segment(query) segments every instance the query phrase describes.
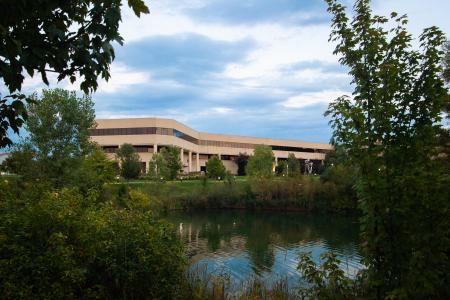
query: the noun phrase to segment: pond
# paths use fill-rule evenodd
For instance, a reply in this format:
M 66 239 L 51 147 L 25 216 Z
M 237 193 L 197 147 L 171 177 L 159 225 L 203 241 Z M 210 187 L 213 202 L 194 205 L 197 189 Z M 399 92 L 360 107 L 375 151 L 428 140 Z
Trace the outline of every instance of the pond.
M 167 220 L 175 225 L 180 238 L 185 242 L 187 254 L 190 260 L 191 268 L 205 268 L 207 272 L 220 273 L 224 272 L 230 275 L 233 283 L 240 283 L 255 278 L 268 282 L 279 279 L 288 279 L 290 285 L 299 281 L 301 277 L 297 269 L 299 252 L 311 251 L 314 261 L 320 262 L 320 254 L 327 251 L 334 251 L 341 260 L 341 268 L 349 275 L 353 277 L 362 266 L 360 263 L 361 257 L 358 251 L 358 225 L 357 218 L 329 215 L 321 215 L 298 213 L 288 213 L 269 211 L 255 211 L 226 210 L 218 211 L 173 212 L 166 216 Z

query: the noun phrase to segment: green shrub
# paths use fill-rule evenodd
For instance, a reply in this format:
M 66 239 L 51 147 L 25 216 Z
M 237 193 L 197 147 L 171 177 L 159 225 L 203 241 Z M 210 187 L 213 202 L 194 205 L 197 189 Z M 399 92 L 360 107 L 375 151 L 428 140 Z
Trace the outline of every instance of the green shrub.
M 207 175 L 210 178 L 219 179 L 223 179 L 226 175 L 226 169 L 219 157 L 217 155 L 213 155 L 206 163 Z
M 98 194 L 94 193 L 84 196 L 73 189 L 65 189 L 49 191 L 47 187 L 26 184 L 19 187 L 12 183 L 0 182 L 0 293 L 3 299 L 71 299 L 89 298 L 118 299 L 171 299 L 177 293 L 182 280 L 185 264 L 182 246 L 172 227 L 165 223 L 155 220 L 151 212 L 138 209 L 119 209 L 110 202 L 96 204 Z M 138 202 L 144 198 L 131 191 L 131 198 Z

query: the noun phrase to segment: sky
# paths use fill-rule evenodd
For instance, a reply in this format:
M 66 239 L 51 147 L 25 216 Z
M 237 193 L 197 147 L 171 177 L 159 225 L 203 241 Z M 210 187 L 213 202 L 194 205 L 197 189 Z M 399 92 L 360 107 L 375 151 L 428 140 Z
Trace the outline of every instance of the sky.
M 327 120 L 323 115 L 329 102 L 341 95 L 351 93 L 350 79 L 345 68 L 339 65 L 338 58 L 332 54 L 335 45 L 328 42 L 330 31 L 330 18 L 323 0 L 155 0 L 146 2 L 152 12 L 138 19 L 129 8 L 124 8 L 120 31 L 125 40 L 124 46 L 115 46 L 116 58 L 111 67 L 111 79 L 107 82 L 101 80 L 98 89 L 93 95 L 97 118 L 152 117 L 163 117 L 175 119 L 198 131 L 228 134 L 321 142 L 328 143 L 332 132 Z M 392 11 L 408 14 L 410 21 L 407 29 L 417 38 L 423 28 L 437 25 L 450 37 L 450 0 L 379 0 L 371 2 L 375 13 L 387 15 Z M 44 86 L 37 77 L 26 79 L 23 90 L 28 93 L 40 89 Z M 64 83 L 52 82 L 51 87 L 77 88 Z M 343 0 L 350 8 L 353 1 Z

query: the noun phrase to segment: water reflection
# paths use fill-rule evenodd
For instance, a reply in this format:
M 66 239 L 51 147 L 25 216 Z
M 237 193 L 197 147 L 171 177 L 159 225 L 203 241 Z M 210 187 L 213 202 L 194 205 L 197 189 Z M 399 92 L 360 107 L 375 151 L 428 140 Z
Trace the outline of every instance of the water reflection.
M 342 261 L 342 268 L 350 275 L 354 274 L 361 267 L 359 263 L 360 257 L 357 250 L 358 228 L 356 219 L 352 218 L 328 215 L 311 215 L 295 213 L 232 211 L 205 211 L 201 212 L 176 212 L 169 214 L 166 218 L 178 227 L 179 237 L 184 240 L 187 246 L 187 251 L 192 265 L 205 264 L 209 272 L 224 271 L 230 273 L 235 280 L 240 281 L 256 275 L 265 280 L 270 280 L 287 276 L 290 281 L 298 280 L 300 276 L 296 269 L 298 262 L 298 252 L 303 251 L 312 251 L 314 260 L 318 261 L 322 252 L 332 250 L 338 254 Z

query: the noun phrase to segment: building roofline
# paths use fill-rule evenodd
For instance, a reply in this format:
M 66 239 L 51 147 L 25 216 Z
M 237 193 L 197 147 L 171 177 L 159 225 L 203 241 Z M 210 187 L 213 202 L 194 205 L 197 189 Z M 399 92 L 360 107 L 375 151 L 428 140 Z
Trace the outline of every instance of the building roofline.
M 147 120 L 151 121 L 160 120 L 173 122 L 178 124 L 189 129 L 198 134 L 199 137 L 203 135 L 213 135 L 230 138 L 240 138 L 260 140 L 262 142 L 265 140 L 273 140 L 281 143 L 284 142 L 312 144 L 326 146 L 331 149 L 332 145 L 328 143 L 317 142 L 313 141 L 298 140 L 290 139 L 283 139 L 271 137 L 260 137 L 241 135 L 236 135 L 219 133 L 207 132 L 199 131 L 172 118 L 156 117 L 135 117 L 137 118 L 130 117 L 125 118 L 104 118 L 94 120 L 96 121 L 114 121 L 118 120 L 122 121 L 133 120 Z

